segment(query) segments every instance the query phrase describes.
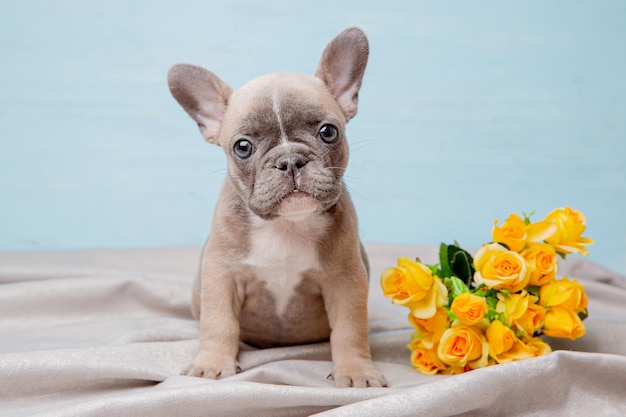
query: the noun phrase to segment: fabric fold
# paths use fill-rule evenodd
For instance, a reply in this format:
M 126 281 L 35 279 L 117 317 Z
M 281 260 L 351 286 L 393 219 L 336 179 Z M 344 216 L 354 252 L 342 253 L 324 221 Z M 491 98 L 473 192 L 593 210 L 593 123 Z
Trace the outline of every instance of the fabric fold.
M 374 361 L 390 383 L 387 389 L 338 389 L 327 377 L 332 368 L 329 342 L 261 350 L 241 343 L 239 361 L 243 372 L 230 378 L 214 381 L 180 375 L 194 357 L 198 344 L 199 325 L 189 314 L 192 285 L 199 259 L 200 247 L 123 250 L 0 252 L 0 415 L 15 416 L 243 416 L 303 416 L 316 414 L 326 416 L 441 416 L 626 415 L 626 278 L 583 259 L 574 259 L 559 264 L 559 273 L 581 281 L 589 297 L 589 317 L 586 321 L 587 334 L 579 340 L 547 339 L 556 352 L 542 357 L 484 368 L 456 376 L 426 376 L 412 369 L 408 347 L 413 330 L 407 319 L 408 310 L 390 303 L 383 295 L 379 283 L 380 273 L 402 256 L 419 257 L 426 262 L 436 262 L 438 247 L 367 244 L 371 267 L 369 306 L 370 344 Z

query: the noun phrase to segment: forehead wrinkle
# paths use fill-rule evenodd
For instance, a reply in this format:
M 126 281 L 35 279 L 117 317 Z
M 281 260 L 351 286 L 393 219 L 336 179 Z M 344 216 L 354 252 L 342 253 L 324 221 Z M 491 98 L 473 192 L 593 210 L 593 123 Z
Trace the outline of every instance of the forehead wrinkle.
M 315 130 L 320 122 L 325 121 L 337 123 L 334 117 L 316 104 L 304 102 L 301 98 L 291 97 L 280 97 L 274 94 L 267 100 L 260 100 L 251 107 L 246 117 L 239 119 L 239 125 L 236 133 L 257 137 L 266 137 L 270 136 L 274 139 L 279 139 L 284 143 L 288 142 L 293 135 L 304 130 Z
M 284 95 L 281 99 L 280 116 L 280 120 L 282 124 L 282 130 L 289 136 L 304 129 L 313 129 L 317 128 L 319 123 L 326 121 L 332 122 L 335 124 L 340 124 L 333 114 L 326 110 L 323 106 L 297 91 Z
M 285 74 L 270 74 L 251 81 L 234 94 L 231 100 L 228 125 L 230 134 L 226 134 L 231 138 L 237 134 L 241 134 L 285 143 L 302 135 L 306 130 L 315 135 L 321 121 L 335 124 L 341 131 L 345 121 L 336 102 L 324 89 L 317 88 L 320 81 L 311 77 L 287 73 Z
M 241 118 L 240 120 L 238 132 L 247 135 L 255 137 L 262 137 L 275 135 L 277 132 L 277 124 L 278 126 L 277 116 L 269 102 L 265 100 L 260 100 L 251 107 L 250 111 L 246 112 L 246 117 Z
M 283 124 L 281 112 L 282 112 L 281 107 L 281 101 L 279 92 L 276 87 L 273 91 L 271 99 L 272 99 L 272 109 L 275 113 L 279 128 L 280 132 L 280 139 L 282 143 L 288 142 L 288 137 Z

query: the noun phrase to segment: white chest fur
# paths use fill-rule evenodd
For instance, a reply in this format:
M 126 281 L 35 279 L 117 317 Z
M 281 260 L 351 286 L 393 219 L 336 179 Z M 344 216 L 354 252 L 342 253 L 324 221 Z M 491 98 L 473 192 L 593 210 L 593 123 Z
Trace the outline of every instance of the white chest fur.
M 308 270 L 319 268 L 317 244 L 325 235 L 330 219 L 324 215 L 314 214 L 301 221 L 294 222 L 280 218 L 275 220 L 267 221 L 257 218 L 253 222 L 250 235 L 251 243 L 251 250 L 245 262 L 255 267 L 256 277 L 266 283 L 267 288 L 275 298 L 278 315 L 283 313 L 302 278 L 302 273 Z

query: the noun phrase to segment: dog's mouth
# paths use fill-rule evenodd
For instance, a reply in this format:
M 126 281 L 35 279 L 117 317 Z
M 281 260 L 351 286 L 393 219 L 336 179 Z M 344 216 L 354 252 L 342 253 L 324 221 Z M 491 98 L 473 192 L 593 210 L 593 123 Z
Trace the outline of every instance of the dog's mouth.
M 310 215 L 320 210 L 320 202 L 310 194 L 296 188 L 281 199 L 279 210 L 279 215 L 289 220 L 296 221 L 304 220 L 306 218 Z

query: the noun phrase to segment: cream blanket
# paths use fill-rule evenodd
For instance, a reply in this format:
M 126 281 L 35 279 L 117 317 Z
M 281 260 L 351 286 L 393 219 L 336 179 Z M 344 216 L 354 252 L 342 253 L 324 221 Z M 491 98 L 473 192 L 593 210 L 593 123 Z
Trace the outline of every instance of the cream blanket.
M 428 262 L 435 262 L 437 247 L 368 244 L 372 268 L 370 299 L 370 342 L 374 360 L 388 379 L 389 389 L 338 389 L 326 378 L 331 369 L 329 343 L 261 350 L 243 346 L 239 361 L 244 372 L 226 380 L 212 381 L 178 375 L 193 357 L 197 347 L 198 325 L 189 314 L 191 284 L 199 260 L 200 248 L 0 253 L 0 415 L 21 416 L 296 416 L 316 414 L 323 416 L 522 416 L 626 416 L 626 279 L 593 264 L 576 258 L 560 265 L 560 273 L 580 279 L 589 296 L 588 334 L 577 341 L 549 340 L 556 352 L 544 357 L 477 370 L 459 376 L 424 376 L 411 369 L 407 347 L 411 333 L 404 308 L 394 306 L 382 296 L 378 279 L 383 268 L 395 265 L 397 256 L 419 257 Z

